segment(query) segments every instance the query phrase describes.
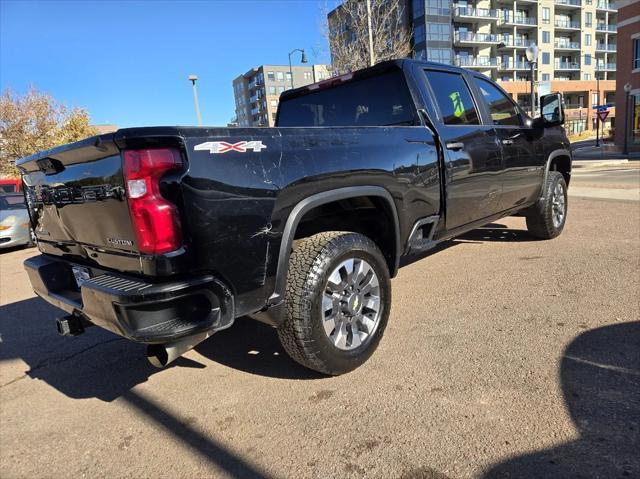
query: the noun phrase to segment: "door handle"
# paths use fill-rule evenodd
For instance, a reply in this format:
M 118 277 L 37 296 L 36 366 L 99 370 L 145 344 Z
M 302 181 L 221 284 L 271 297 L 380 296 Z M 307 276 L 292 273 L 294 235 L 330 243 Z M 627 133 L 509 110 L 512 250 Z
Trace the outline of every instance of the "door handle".
M 460 150 L 464 148 L 464 143 L 460 142 L 450 142 L 446 143 L 446 148 L 450 150 L 454 150 L 455 151 Z

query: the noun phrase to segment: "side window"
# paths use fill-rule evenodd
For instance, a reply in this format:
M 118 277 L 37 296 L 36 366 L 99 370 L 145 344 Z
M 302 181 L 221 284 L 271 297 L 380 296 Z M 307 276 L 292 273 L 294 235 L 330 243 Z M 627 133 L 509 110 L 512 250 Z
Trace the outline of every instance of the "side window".
M 440 110 L 444 124 L 451 125 L 456 125 L 479 124 L 479 117 L 467 85 L 460 74 L 439 71 L 425 70 L 426 77 L 435 95 L 435 98 Z
M 490 113 L 492 120 L 495 125 L 511 125 L 522 126 L 522 119 L 516 106 L 513 101 L 491 83 L 485 80 L 475 78 L 476 83 L 489 107 Z

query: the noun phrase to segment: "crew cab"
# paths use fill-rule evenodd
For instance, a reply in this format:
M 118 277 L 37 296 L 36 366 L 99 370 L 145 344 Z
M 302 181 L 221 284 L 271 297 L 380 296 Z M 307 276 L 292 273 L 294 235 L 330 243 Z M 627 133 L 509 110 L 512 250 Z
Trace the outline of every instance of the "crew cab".
M 24 262 L 35 293 L 67 313 L 56 322 L 61 334 L 76 335 L 92 324 L 146 345 L 150 362 L 162 367 L 218 330 L 230 327 L 236 318 L 247 315 L 276 327 L 284 349 L 299 363 L 326 374 L 341 374 L 362 365 L 378 345 L 391 311 L 391 284 L 403 257 L 421 254 L 448 239 L 508 215 L 525 215 L 528 229 L 535 238 L 550 239 L 561 233 L 566 220 L 572 154 L 563 128 L 564 110 L 559 93 L 540 97 L 541 116 L 532 120 L 498 85 L 483 75 L 451 66 L 405 59 L 385 62 L 366 69 L 282 93 L 274 128 L 162 127 L 126 128 L 19 159 L 31 221 L 41 254 Z

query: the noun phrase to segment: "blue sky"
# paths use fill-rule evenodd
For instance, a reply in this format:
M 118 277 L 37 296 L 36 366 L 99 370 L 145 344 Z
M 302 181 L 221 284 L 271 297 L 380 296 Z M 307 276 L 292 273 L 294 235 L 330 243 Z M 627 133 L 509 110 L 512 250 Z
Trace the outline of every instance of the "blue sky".
M 232 79 L 261 63 L 287 64 L 289 50 L 304 47 L 311 63 L 328 62 L 329 54 L 320 29 L 325 0 L 137 1 L 32 1 L 0 0 L 0 88 L 24 92 L 31 83 L 68 105 L 87 108 L 94 124 L 113 123 L 122 126 L 196 124 L 191 88 L 186 76 L 192 73 L 199 75 L 198 90 L 204 125 L 225 125 L 234 114 Z

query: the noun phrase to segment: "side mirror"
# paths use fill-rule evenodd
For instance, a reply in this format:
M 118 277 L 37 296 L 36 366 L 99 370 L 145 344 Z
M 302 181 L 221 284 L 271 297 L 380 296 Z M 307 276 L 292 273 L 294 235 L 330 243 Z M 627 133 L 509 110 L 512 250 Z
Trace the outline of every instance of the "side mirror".
M 540 108 L 541 116 L 536 123 L 540 124 L 542 127 L 546 128 L 558 126 L 564 124 L 565 118 L 563 101 L 561 93 L 554 93 L 545 95 L 540 98 Z

